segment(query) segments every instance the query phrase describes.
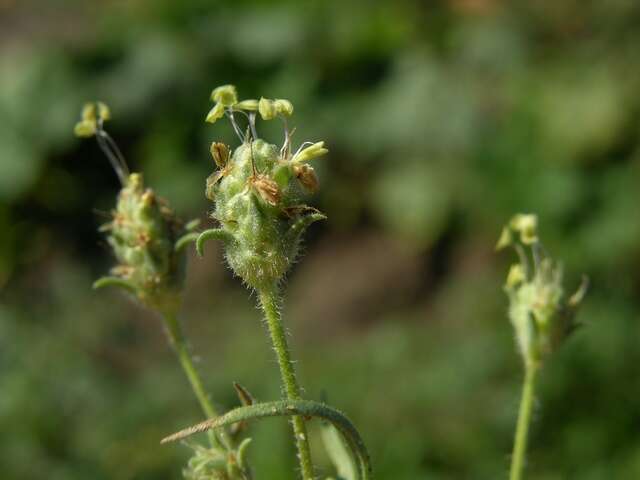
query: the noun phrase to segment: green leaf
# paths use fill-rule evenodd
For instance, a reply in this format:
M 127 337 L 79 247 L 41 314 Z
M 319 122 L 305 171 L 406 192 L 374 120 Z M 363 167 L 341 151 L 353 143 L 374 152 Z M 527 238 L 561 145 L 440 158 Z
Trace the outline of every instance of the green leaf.
M 355 480 L 357 477 L 357 468 L 353 458 L 346 446 L 338 430 L 331 423 L 326 423 L 322 426 L 321 433 L 321 437 L 326 451 L 336 469 L 339 480 Z
M 221 416 L 211 419 L 175 433 L 161 440 L 162 444 L 179 440 L 194 434 L 252 419 L 277 416 L 293 416 L 316 417 L 331 423 L 342 435 L 358 463 L 359 479 L 368 480 L 372 478 L 372 472 L 369 455 L 360 434 L 350 420 L 343 414 L 337 410 L 323 403 L 307 400 L 283 400 L 277 401 L 260 403 L 234 409 Z

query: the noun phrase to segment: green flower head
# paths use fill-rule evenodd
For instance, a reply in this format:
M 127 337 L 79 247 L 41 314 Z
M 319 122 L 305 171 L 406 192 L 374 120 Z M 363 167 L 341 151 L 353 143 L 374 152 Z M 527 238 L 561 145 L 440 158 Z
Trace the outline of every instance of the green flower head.
M 95 136 L 99 145 L 111 163 L 122 184 L 110 221 L 100 229 L 107 234 L 107 241 L 118 263 L 111 271 L 111 276 L 101 278 L 93 284 L 97 288 L 109 285 L 122 287 L 133 295 L 146 306 L 162 312 L 174 311 L 178 306 L 183 283 L 184 257 L 181 247 L 195 238 L 186 232 L 196 226 L 191 224 L 186 227 L 182 225 L 166 202 L 145 185 L 141 173 L 130 173 L 124 158 L 114 141 L 103 128 L 104 121 L 111 119 L 109 108 L 102 102 L 84 104 L 80 120 L 74 130 L 79 137 Z
M 520 262 L 511 266 L 506 281 L 505 290 L 509 298 L 509 317 L 514 328 L 517 345 L 525 363 L 541 364 L 545 358 L 555 351 L 578 326 L 575 318 L 577 309 L 586 292 L 587 284 L 586 278 L 575 293 L 567 299 L 563 286 L 563 274 L 561 266 L 547 255 L 539 240 L 537 230 L 537 216 L 529 214 L 517 214 L 503 230 L 497 245 L 498 250 L 512 245 L 520 257 Z M 525 250 L 530 249 L 530 256 Z
M 310 224 L 325 217 L 315 209 L 302 203 L 303 195 L 319 190 L 319 182 L 314 170 L 307 162 L 327 153 L 324 142 L 303 143 L 296 153 L 291 153 L 291 135 L 285 119 L 293 113 L 293 105 L 285 99 L 271 100 L 263 98 L 259 101 L 247 100 L 224 107 L 241 142 L 231 156 L 228 147 L 218 142 L 212 143 L 211 152 L 217 169 L 206 181 L 206 197 L 216 203 L 212 216 L 221 226 L 203 233 L 196 244 L 200 253 L 204 241 L 211 238 L 224 240 L 226 259 L 232 270 L 250 286 L 257 289 L 275 284 L 281 280 L 299 254 L 299 248 L 302 235 Z M 285 130 L 285 142 L 279 147 L 259 138 L 256 132 L 256 108 L 263 119 L 282 118 Z M 242 134 L 233 114 L 240 114 L 248 119 L 247 134 Z

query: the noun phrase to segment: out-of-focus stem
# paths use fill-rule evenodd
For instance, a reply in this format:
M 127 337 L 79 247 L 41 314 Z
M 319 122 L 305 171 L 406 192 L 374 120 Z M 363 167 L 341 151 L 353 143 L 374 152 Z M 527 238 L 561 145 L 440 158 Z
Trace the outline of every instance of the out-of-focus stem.
M 529 425 L 530 425 L 534 399 L 534 393 L 537 373 L 539 368 L 534 362 L 526 362 L 525 371 L 525 375 L 517 425 L 516 429 L 510 474 L 510 480 L 521 480 L 525 462 Z
M 166 330 L 169 340 L 175 351 L 179 361 L 188 379 L 192 389 L 204 413 L 207 418 L 214 418 L 219 415 L 210 400 L 209 396 L 206 392 L 201 379 L 194 364 L 183 332 L 176 315 L 172 312 L 165 312 L 163 315 Z M 209 437 L 213 445 L 224 446 L 228 451 L 232 446 L 228 433 L 223 429 L 218 429 L 215 434 L 211 433 Z

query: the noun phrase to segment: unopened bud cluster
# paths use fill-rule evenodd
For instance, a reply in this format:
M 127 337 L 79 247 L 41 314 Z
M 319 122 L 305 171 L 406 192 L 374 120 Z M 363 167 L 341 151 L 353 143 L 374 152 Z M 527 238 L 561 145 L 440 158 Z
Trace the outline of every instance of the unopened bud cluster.
M 521 262 L 511 265 L 504 288 L 510 300 L 509 317 L 515 330 L 516 341 L 525 364 L 539 365 L 565 341 L 578 325 L 575 319 L 577 309 L 586 291 L 586 280 L 572 296 L 567 299 L 562 283 L 563 275 L 561 266 L 547 255 L 542 247 L 538 237 L 536 216 L 529 214 L 517 214 L 504 229 L 497 245 L 497 250 L 511 246 L 515 248 L 520 257 Z M 525 250 L 530 249 L 530 256 Z M 529 256 L 532 260 L 530 266 Z
M 108 232 L 108 242 L 112 249 L 119 264 L 112 269 L 112 274 L 126 283 L 141 302 L 150 307 L 162 311 L 173 308 L 178 304 L 183 276 L 183 257 L 175 249 L 175 243 L 182 229 L 173 212 L 161 198 L 157 197 L 151 189 L 145 188 L 141 174 L 133 173 L 119 193 L 117 204 L 111 222 L 103 226 L 103 230 Z
M 238 449 L 230 452 L 227 452 L 217 448 L 208 448 L 195 444 L 189 444 L 194 451 L 192 456 L 189 460 L 185 469 L 183 469 L 183 478 L 186 480 L 245 480 L 249 478 L 245 457 L 245 451 L 251 440 L 247 439 L 239 445 Z
M 250 132 L 255 130 L 255 124 L 251 123 L 252 128 L 232 154 L 229 147 L 219 142 L 211 144 L 211 154 L 217 169 L 206 181 L 206 197 L 215 202 L 215 209 L 212 215 L 220 224 L 220 229 L 202 233 L 207 238 L 214 236 L 225 241 L 226 258 L 233 271 L 252 287 L 258 289 L 272 286 L 282 278 L 298 255 L 301 236 L 311 223 L 324 218 L 318 211 L 301 203 L 302 194 L 316 192 L 320 185 L 314 170 L 307 162 L 327 153 L 323 142 L 305 144 L 295 153 L 291 154 L 290 137 L 285 121 L 285 143 L 281 148 L 254 137 Z M 233 122 L 233 112 L 244 112 L 253 123 L 256 109 L 264 120 L 288 117 L 293 113 L 293 105 L 287 100 L 281 99 L 271 100 L 267 99 L 238 101 L 235 87 L 228 85 L 214 89 L 212 95 L 215 105 L 207 117 L 207 121 L 212 122 L 227 114 Z

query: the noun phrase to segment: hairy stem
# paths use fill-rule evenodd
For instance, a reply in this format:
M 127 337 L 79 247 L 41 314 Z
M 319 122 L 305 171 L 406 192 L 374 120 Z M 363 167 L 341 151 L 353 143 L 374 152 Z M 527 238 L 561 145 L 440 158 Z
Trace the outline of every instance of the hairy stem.
M 535 385 L 537 373 L 539 367 L 532 362 L 527 362 L 525 366 L 525 375 L 517 425 L 516 429 L 510 474 L 510 480 L 521 480 L 524 467 L 527 445 L 527 439 L 533 406 Z
M 373 477 L 369 455 L 362 439 L 356 428 L 344 414 L 334 408 L 322 403 L 308 400 L 281 400 L 254 404 L 234 409 L 219 417 L 198 424 L 173 434 L 163 439 L 160 443 L 166 443 L 181 440 L 197 433 L 208 431 L 213 428 L 250 420 L 274 416 L 299 416 L 320 418 L 332 424 L 342 436 L 358 464 L 358 479 L 369 480 Z
M 204 413 L 207 418 L 216 418 L 218 414 L 206 392 L 199 374 L 193 362 L 186 340 L 179 322 L 174 312 L 165 312 L 163 316 L 167 334 L 182 367 L 188 379 L 192 389 Z M 217 430 L 215 435 L 211 431 L 209 437 L 212 445 L 223 446 L 228 450 L 232 447 L 229 437 L 224 429 Z
M 283 390 L 287 400 L 301 400 L 300 387 L 298 383 L 279 310 L 279 294 L 276 285 L 269 288 L 263 288 L 258 292 L 261 306 L 264 312 L 272 343 L 277 356 L 283 385 Z M 302 476 L 304 480 L 314 480 L 313 468 L 305 422 L 302 416 L 292 416 L 293 429 Z

